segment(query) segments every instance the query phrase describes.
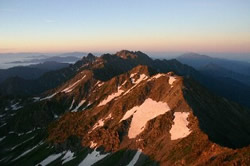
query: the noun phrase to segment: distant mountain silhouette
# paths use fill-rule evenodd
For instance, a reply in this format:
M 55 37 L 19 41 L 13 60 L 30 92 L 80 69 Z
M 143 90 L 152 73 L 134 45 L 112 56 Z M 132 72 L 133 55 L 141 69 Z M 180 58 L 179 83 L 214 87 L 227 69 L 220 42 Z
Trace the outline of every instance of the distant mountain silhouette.
M 208 63 L 210 64 L 205 65 L 199 69 L 200 72 L 206 75 L 211 75 L 209 76 L 217 77 L 230 78 L 238 81 L 245 84 L 246 85 L 250 86 L 250 76 L 237 73 L 231 70 L 229 70 L 225 68 L 213 63 Z
M 246 75 L 250 76 L 250 63 L 246 62 L 229 60 L 217 58 L 213 58 L 205 55 L 201 55 L 196 53 L 187 53 L 175 58 L 179 61 L 184 64 L 186 64 L 193 67 L 197 69 L 199 69 L 211 63 L 222 67 L 228 70 L 245 75 Z
M 47 61 L 42 63 L 32 65 L 24 66 L 20 66 L 14 67 L 7 69 L 0 69 L 0 83 L 9 78 L 14 77 L 21 77 L 19 78 L 30 80 L 39 78 L 40 76 L 49 71 L 51 71 L 61 69 L 69 66 L 69 64 L 67 63 L 60 63 L 51 61 Z
M 38 59 L 35 58 L 33 59 L 21 61 L 17 61 L 9 62 L 10 63 L 24 64 L 29 63 L 42 63 L 50 61 L 62 63 L 70 63 L 68 62 L 72 63 L 73 61 L 73 63 L 80 59 L 79 57 L 71 56 L 52 56 L 54 57 L 49 57 Z

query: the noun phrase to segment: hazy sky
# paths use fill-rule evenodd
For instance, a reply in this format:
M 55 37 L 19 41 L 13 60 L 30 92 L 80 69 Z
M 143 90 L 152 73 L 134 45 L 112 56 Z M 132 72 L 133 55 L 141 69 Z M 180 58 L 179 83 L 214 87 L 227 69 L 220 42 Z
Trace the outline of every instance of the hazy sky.
M 0 0 L 0 52 L 53 52 L 76 51 L 111 51 L 124 49 L 161 52 L 168 51 L 218 52 L 239 52 L 243 53 L 250 52 L 250 0 Z

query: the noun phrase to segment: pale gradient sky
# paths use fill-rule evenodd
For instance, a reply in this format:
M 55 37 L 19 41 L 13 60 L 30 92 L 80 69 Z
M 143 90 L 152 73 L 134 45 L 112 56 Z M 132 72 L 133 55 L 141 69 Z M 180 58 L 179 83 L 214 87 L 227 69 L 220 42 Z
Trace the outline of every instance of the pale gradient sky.
M 104 52 L 115 51 L 123 49 L 149 51 L 155 52 L 174 51 L 183 52 L 187 51 L 198 52 L 237 52 L 246 53 L 250 52 L 250 0 L 0 0 L 0 52 L 51 52 L 82 51 L 95 52 L 100 51 Z

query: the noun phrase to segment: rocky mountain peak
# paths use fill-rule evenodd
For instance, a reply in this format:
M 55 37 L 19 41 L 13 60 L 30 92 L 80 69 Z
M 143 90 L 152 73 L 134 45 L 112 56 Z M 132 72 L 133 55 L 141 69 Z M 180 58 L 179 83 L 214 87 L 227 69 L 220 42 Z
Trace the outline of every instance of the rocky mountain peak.
M 97 58 L 97 57 L 92 54 L 93 53 L 88 53 L 88 55 L 87 56 L 83 56 L 81 60 L 82 61 L 90 61 L 88 62 L 93 61 Z
M 90 59 L 95 59 L 96 58 L 92 53 L 88 53 L 87 58 Z
M 153 69 L 147 66 L 143 65 L 139 65 L 137 66 L 130 71 L 129 73 L 134 74 L 144 74 L 148 76 L 150 76 L 156 73 L 157 72 Z
M 122 50 L 118 52 L 115 54 L 115 55 L 120 57 L 124 59 L 132 59 L 141 58 L 139 59 L 144 58 L 148 58 L 146 59 L 150 58 L 145 54 L 139 51 L 134 51 Z
M 126 50 L 122 50 L 118 52 L 115 54 L 115 55 L 120 57 L 124 59 L 133 59 L 138 57 L 135 52 L 130 51 Z

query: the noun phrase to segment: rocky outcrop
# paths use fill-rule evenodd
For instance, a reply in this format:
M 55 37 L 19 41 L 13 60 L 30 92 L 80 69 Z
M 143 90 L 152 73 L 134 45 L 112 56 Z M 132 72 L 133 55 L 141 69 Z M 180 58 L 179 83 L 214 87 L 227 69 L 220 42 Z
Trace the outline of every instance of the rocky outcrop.
M 211 94 L 192 80 L 185 79 L 176 75 L 172 72 L 166 74 L 162 73 L 157 74 L 149 68 L 145 66 L 138 66 L 127 73 L 120 75 L 102 83 L 97 81 L 96 86 L 88 93 L 84 99 L 92 104 L 90 107 L 75 113 L 67 113 L 49 129 L 49 141 L 56 143 L 63 143 L 66 139 L 72 135 L 76 135 L 82 139 L 82 146 L 92 148 L 103 147 L 105 151 L 115 153 L 125 149 L 137 150 L 140 149 L 144 155 L 148 156 L 162 165 L 202 165 L 223 163 L 234 163 L 236 159 L 228 161 L 227 157 L 236 152 L 244 153 L 245 149 L 236 150 L 230 149 L 239 145 L 244 146 L 248 145 L 249 131 L 248 122 L 246 117 L 250 117 L 248 112 L 242 108 L 228 102 L 225 102 L 223 98 L 216 97 Z M 241 163 L 245 163 L 249 160 L 242 155 L 238 160 Z M 227 121 L 234 115 L 235 120 L 233 124 Z M 223 124 L 226 126 L 219 126 L 215 128 L 216 124 Z M 104 105 L 99 104 L 106 100 Z M 150 116 L 145 122 L 148 113 Z M 225 136 L 231 139 L 224 140 Z M 239 140 L 246 140 L 243 143 Z M 128 134 L 132 132 L 132 137 Z M 244 129 L 240 128 L 244 125 Z M 219 135 L 220 131 L 223 135 Z M 227 118 L 220 118 L 222 116 Z

